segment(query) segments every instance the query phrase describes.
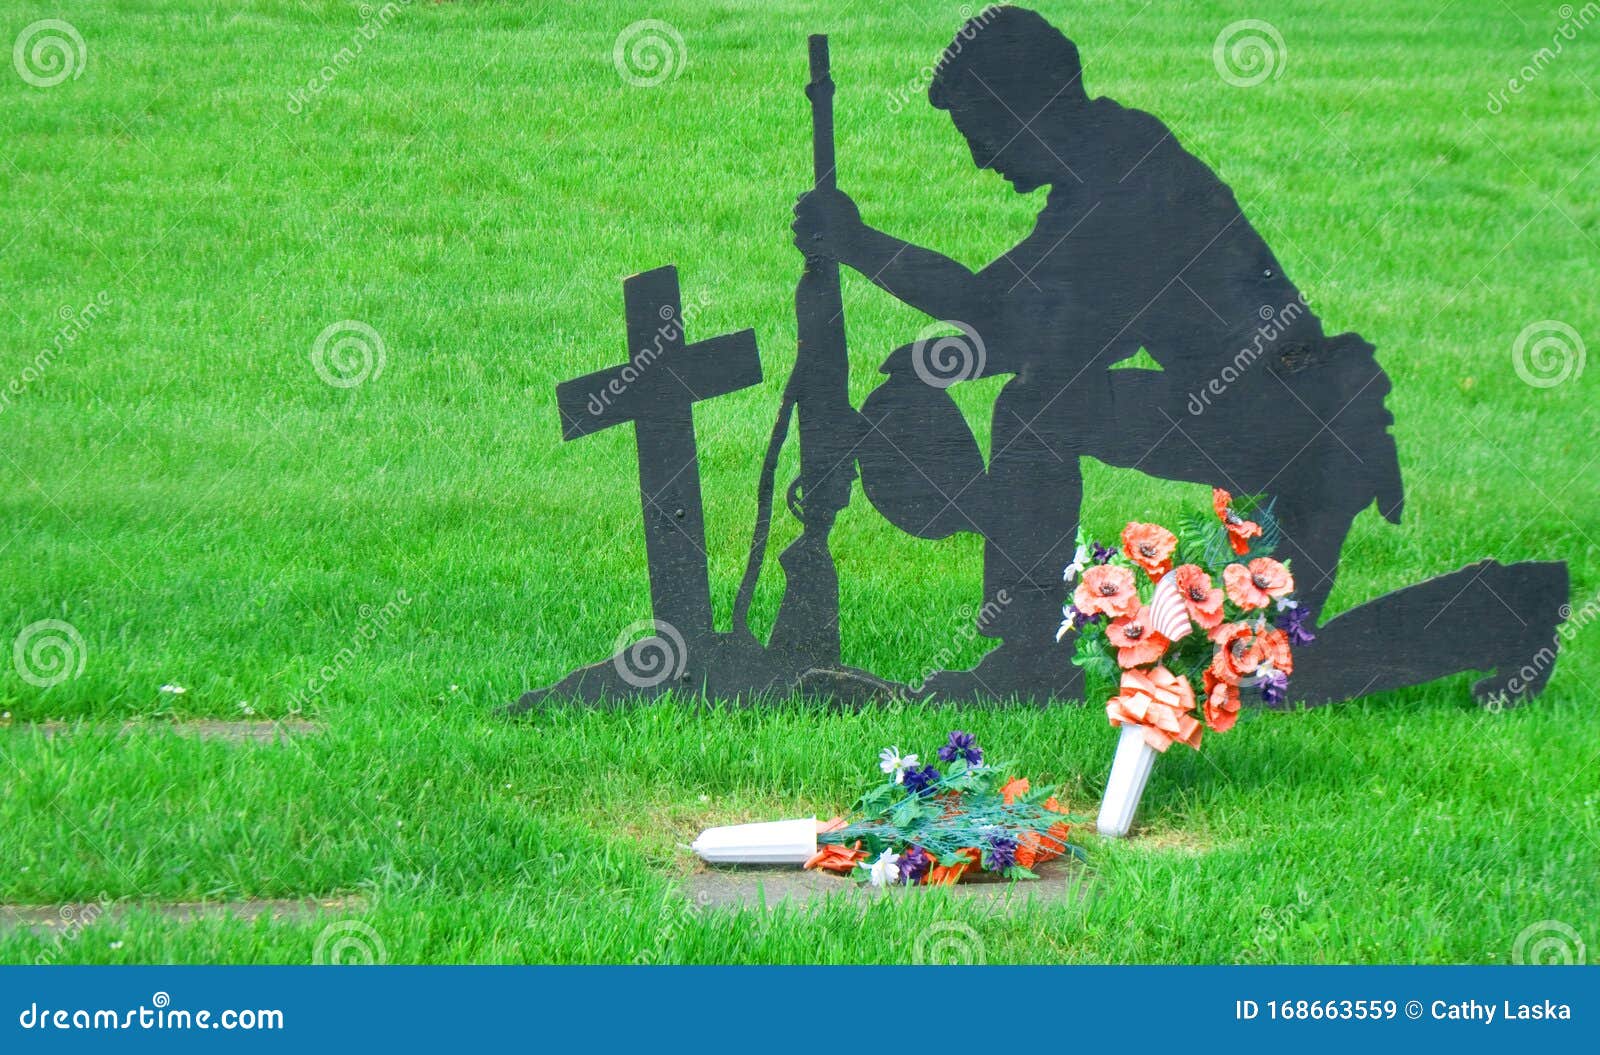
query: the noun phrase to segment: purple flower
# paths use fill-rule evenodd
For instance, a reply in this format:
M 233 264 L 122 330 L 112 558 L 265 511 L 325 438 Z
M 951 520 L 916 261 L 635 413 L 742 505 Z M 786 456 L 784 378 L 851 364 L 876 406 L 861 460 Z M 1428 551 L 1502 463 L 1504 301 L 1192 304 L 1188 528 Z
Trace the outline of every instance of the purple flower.
M 942 777 L 941 773 L 930 764 L 905 770 L 903 782 L 904 787 L 912 794 L 921 794 L 939 782 Z
M 1312 643 L 1316 638 L 1306 625 L 1310 617 L 1309 610 L 1302 606 L 1284 609 L 1277 619 L 1276 626 L 1286 631 L 1292 646 L 1300 646 Z
M 913 846 L 900 856 L 898 865 L 900 872 L 900 878 L 903 883 L 914 883 L 922 879 L 932 867 L 932 858 L 924 849 L 918 846 Z
M 1093 559 L 1096 564 L 1107 564 L 1116 554 L 1116 549 L 1105 547 L 1097 542 L 1091 542 Z
M 939 748 L 937 754 L 942 761 L 950 762 L 962 757 L 969 765 L 976 765 L 982 762 L 983 753 L 980 747 L 976 744 L 974 735 L 960 730 L 950 732 L 947 744 Z
M 1287 698 L 1289 680 L 1287 675 L 1279 671 L 1273 670 L 1266 675 L 1261 683 L 1261 696 L 1263 701 L 1269 705 L 1275 706 L 1284 702 Z
M 1014 865 L 1017 841 L 1002 831 L 990 836 L 986 839 L 988 866 L 991 871 L 1000 872 Z
M 1074 625 L 1079 628 L 1099 622 L 1106 617 L 1100 613 L 1086 613 L 1069 603 L 1064 609 L 1069 609 L 1075 621 Z

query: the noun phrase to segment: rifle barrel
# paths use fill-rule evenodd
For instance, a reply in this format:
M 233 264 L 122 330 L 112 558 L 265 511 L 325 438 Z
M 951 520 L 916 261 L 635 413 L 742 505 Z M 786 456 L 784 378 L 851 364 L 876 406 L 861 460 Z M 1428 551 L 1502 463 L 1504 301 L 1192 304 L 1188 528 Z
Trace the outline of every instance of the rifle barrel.
M 834 85 L 831 79 L 828 37 L 824 33 L 809 36 L 810 83 L 807 87 L 807 93 L 812 105 L 814 182 L 819 189 L 833 189 L 836 184 L 833 103 Z

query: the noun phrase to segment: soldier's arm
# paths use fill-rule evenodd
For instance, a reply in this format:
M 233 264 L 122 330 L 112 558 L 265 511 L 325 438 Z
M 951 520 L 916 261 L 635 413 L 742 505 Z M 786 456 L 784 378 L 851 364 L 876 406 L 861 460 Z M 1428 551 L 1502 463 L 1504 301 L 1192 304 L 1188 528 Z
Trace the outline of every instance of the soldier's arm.
M 818 189 L 801 196 L 795 207 L 795 244 L 802 252 L 822 254 L 858 271 L 899 300 L 936 319 L 957 320 L 976 326 L 986 310 L 987 299 L 981 295 L 982 285 L 969 269 L 940 253 L 917 246 L 871 227 L 862 221 L 854 202 L 843 191 Z
M 963 321 L 980 328 L 990 308 L 977 276 L 963 265 L 933 250 L 918 246 L 862 224 L 855 234 L 842 261 L 898 299 L 932 318 Z

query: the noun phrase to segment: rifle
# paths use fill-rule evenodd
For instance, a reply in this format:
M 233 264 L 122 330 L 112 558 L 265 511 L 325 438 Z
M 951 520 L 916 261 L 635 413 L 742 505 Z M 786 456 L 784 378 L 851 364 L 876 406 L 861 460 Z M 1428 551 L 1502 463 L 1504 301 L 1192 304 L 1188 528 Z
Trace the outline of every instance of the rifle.
M 848 504 L 855 475 L 854 438 L 859 428 L 848 395 L 848 360 L 838 263 L 809 253 L 795 293 L 798 340 L 797 358 L 769 444 L 758 492 L 758 518 L 749 562 L 735 607 L 735 625 L 743 629 L 766 544 L 777 455 L 786 434 L 791 413 L 799 414 L 800 472 L 786 495 L 790 511 L 803 524 L 802 534 L 779 555 L 787 583 L 769 646 L 815 667 L 832 668 L 840 663 L 838 578 L 827 541 L 837 514 Z M 813 171 L 816 190 L 832 190 L 835 185 L 833 94 L 827 36 L 809 37 L 810 81 L 806 89 L 812 110 Z

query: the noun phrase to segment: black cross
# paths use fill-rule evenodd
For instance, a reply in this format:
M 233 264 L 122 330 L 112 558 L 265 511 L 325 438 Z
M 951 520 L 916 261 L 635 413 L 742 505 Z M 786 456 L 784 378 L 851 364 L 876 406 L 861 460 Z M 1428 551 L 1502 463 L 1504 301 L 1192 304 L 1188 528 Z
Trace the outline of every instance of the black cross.
M 686 344 L 676 267 L 666 266 L 625 279 L 624 290 L 629 360 L 625 364 L 566 381 L 556 388 L 564 439 L 569 440 L 630 421 L 635 425 L 645 534 L 654 618 L 687 636 L 711 633 L 712 616 L 692 404 L 758 384 L 762 375 L 753 329 Z

